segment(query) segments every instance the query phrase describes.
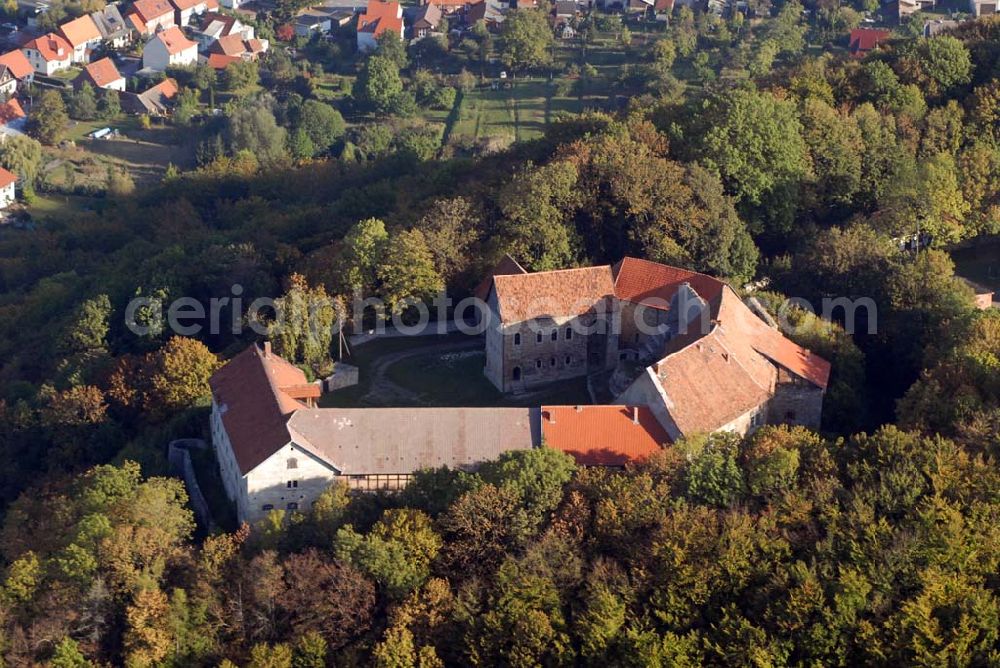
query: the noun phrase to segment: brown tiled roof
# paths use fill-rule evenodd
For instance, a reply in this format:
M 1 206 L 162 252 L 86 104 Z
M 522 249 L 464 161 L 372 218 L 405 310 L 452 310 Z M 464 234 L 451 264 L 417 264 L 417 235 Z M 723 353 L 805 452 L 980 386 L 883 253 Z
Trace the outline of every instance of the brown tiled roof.
M 138 14 L 142 22 L 146 23 L 153 20 L 168 14 L 173 16 L 174 8 L 168 0 L 136 0 L 133 6 L 135 13 Z M 144 29 L 144 25 L 140 27 Z
M 181 11 L 193 8 L 203 3 L 205 0 L 171 0 L 172 4 L 176 9 Z
M 24 53 L 20 50 L 16 50 L 0 55 L 0 64 L 7 66 L 16 78 L 22 79 L 31 74 L 34 70 Z
M 849 42 L 849 49 L 852 53 L 861 54 L 869 51 L 877 47 L 879 43 L 887 40 L 891 38 L 892 33 L 888 30 L 869 28 L 857 28 L 850 31 Z
M 0 188 L 4 188 L 17 181 L 17 176 L 11 172 L 1 167 L 0 168 Z
M 10 122 L 27 117 L 16 97 L 11 99 L 0 105 L 0 125 L 6 125 Z
M 483 301 L 487 299 L 493 284 L 493 277 L 501 275 L 526 274 L 526 270 L 515 260 L 509 254 L 505 254 L 499 262 L 479 284 L 474 291 L 474 296 Z
M 61 33 L 74 48 L 93 40 L 99 40 L 101 37 L 100 31 L 90 15 L 84 15 L 62 25 L 60 29 Z
M 541 317 L 579 316 L 594 310 L 600 302 L 614 296 L 614 285 L 610 266 L 601 266 L 511 275 L 496 275 L 493 280 L 499 306 L 501 321 L 507 325 Z
M 137 14 L 133 13 L 128 15 L 128 20 L 136 30 L 140 31 L 144 31 L 146 27 L 141 17 Z
M 632 257 L 624 257 L 615 267 L 615 291 L 618 298 L 629 302 L 645 304 L 651 307 L 666 309 L 681 283 L 687 283 L 705 300 L 717 299 L 725 283 L 708 275 Z
M 657 452 L 672 440 L 648 407 L 591 405 L 593 406 L 543 406 L 541 410 L 543 441 L 544 445 L 567 453 L 574 457 L 578 464 L 588 466 L 622 466 L 642 460 Z
M 179 27 L 174 26 L 157 34 L 153 39 L 161 41 L 167 50 L 168 54 L 173 55 L 190 48 L 198 46 L 197 44 L 187 38 Z
M 506 451 L 530 449 L 540 443 L 539 409 L 535 408 L 371 408 L 351 409 L 327 408 L 297 411 L 288 422 L 288 428 L 297 444 L 310 448 L 343 474 L 396 474 L 443 466 L 467 470 L 475 469 L 484 462 L 494 460 Z
M 68 42 L 61 36 L 55 33 L 49 33 L 25 44 L 23 48 L 37 50 L 43 59 L 47 61 L 60 60 L 70 60 L 72 53 L 72 48 Z
M 106 57 L 85 66 L 82 75 L 95 86 L 102 88 L 110 84 L 123 78 L 114 63 L 110 58 Z
M 291 440 L 286 424 L 289 418 L 295 411 L 306 407 L 281 388 L 297 388 L 308 383 L 303 372 L 275 354 L 266 352 L 253 345 L 237 355 L 213 375 L 210 381 L 213 399 L 218 406 L 238 464 L 242 473 L 246 474 Z
M 717 430 L 754 408 L 765 403 L 772 396 L 777 377 L 777 370 L 760 356 L 747 351 L 745 342 L 732 340 L 718 327 L 709 334 L 690 345 L 658 362 L 652 369 L 667 398 L 667 410 L 681 434 L 707 433 Z
M 241 56 L 229 56 L 217 53 L 209 53 L 205 62 L 214 69 L 223 70 L 231 64 L 242 61 Z

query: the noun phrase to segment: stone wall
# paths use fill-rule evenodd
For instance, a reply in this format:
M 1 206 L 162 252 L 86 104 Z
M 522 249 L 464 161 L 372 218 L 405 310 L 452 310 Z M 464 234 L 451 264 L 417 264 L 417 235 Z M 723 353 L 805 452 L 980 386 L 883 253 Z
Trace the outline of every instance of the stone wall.
M 784 424 L 799 425 L 819 429 L 824 395 L 824 390 L 806 381 L 791 374 L 783 368 L 779 368 L 778 379 L 774 395 L 769 405 L 768 424 Z

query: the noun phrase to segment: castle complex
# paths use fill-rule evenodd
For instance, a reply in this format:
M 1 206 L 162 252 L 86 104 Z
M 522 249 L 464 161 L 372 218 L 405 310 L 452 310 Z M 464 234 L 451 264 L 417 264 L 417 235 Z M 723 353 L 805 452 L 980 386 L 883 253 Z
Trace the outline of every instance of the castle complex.
M 705 275 L 632 258 L 607 266 L 529 273 L 507 257 L 477 290 L 492 319 L 486 326 L 486 377 L 502 392 L 525 392 L 541 385 L 591 374 L 602 374 L 617 391 L 614 405 L 514 408 L 316 408 L 321 386 L 307 382 L 303 372 L 272 352 L 269 345 L 249 347 L 212 376 L 212 436 L 224 484 L 241 520 L 254 522 L 272 510 L 304 510 L 336 479 L 359 491 L 399 490 L 417 470 L 446 466 L 470 471 L 507 451 L 547 446 L 563 450 L 585 465 L 620 466 L 646 457 L 685 435 L 725 430 L 744 434 L 764 424 L 787 423 L 818 427 L 830 364 L 791 341 L 751 310 L 726 283 Z

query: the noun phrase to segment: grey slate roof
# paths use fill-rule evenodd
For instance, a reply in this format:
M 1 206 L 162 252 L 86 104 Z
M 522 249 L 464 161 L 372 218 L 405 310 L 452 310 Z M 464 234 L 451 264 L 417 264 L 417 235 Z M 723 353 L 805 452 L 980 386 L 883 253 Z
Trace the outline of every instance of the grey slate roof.
M 338 469 L 341 474 L 390 474 L 409 473 L 425 468 L 449 467 L 470 470 L 511 450 L 524 450 L 541 445 L 540 409 L 536 408 L 374 408 L 352 409 L 326 408 L 297 410 L 286 424 L 294 441 L 320 455 Z

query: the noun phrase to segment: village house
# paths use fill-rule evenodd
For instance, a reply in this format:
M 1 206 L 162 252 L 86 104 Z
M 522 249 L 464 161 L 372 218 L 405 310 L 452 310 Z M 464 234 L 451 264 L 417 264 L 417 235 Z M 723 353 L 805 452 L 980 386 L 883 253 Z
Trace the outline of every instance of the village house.
M 126 80 L 120 73 L 114 63 L 108 56 L 85 66 L 74 82 L 74 87 L 78 89 L 86 82 L 96 89 L 108 89 L 123 92 L 126 87 Z
M 294 23 L 294 29 L 297 37 L 308 38 L 317 33 L 322 34 L 328 33 L 332 27 L 332 18 L 329 12 L 324 11 L 317 9 L 311 9 L 303 12 L 296 17 Z
M 193 32 L 192 36 L 199 46 L 199 51 L 206 52 L 213 42 L 219 39 L 233 35 L 238 35 L 244 40 L 251 40 L 255 38 L 255 34 L 253 26 L 245 24 L 236 17 L 216 12 L 208 12 L 200 17 L 200 28 Z
M 146 114 L 152 116 L 165 116 L 169 114 L 173 106 L 173 102 L 179 91 L 176 81 L 168 78 L 140 94 L 128 92 L 124 93 L 121 98 L 122 109 L 127 113 L 138 115 Z
M 59 31 L 73 49 L 72 59 L 74 64 L 89 63 L 91 51 L 102 43 L 102 38 L 97 26 L 89 15 L 84 15 L 62 25 Z
M 132 25 L 125 21 L 117 5 L 109 2 L 103 9 L 93 12 L 90 16 L 97 28 L 105 45 L 113 49 L 124 49 L 132 42 L 133 30 Z
M 422 4 L 427 5 L 436 5 L 440 11 L 445 14 L 449 14 L 464 10 L 472 4 L 472 0 L 423 0 Z
M 358 16 L 357 33 L 357 47 L 360 52 L 367 52 L 373 50 L 377 47 L 377 41 L 380 36 L 387 31 L 393 31 L 402 41 L 404 32 L 401 5 L 396 1 L 369 0 L 366 11 Z
M 152 36 L 159 30 L 166 30 L 176 25 L 176 14 L 174 6 L 167 0 L 136 0 L 128 18 L 138 33 L 145 37 Z
M 462 16 L 462 21 L 465 26 L 470 28 L 480 21 L 484 21 L 487 29 L 493 32 L 498 32 L 505 18 L 503 11 L 503 7 L 495 0 L 482 0 L 468 6 Z
M 272 510 L 305 511 L 332 482 L 342 481 L 355 491 L 394 491 L 404 487 L 416 471 L 442 467 L 470 471 L 506 452 L 548 446 L 568 452 L 582 465 L 618 466 L 647 457 L 668 444 L 668 436 L 648 408 L 629 406 L 548 406 L 519 408 L 316 408 L 321 385 L 307 382 L 303 372 L 272 352 L 267 343 L 261 350 L 255 344 L 232 359 L 210 379 L 212 397 L 211 426 L 212 440 L 226 492 L 235 505 L 240 521 L 256 522 Z
M 880 43 L 889 40 L 892 34 L 891 31 L 871 28 L 855 28 L 850 33 L 848 43 L 848 49 L 852 56 L 856 58 L 862 57 L 872 50 L 877 49 Z
M 268 40 L 244 39 L 240 34 L 233 34 L 218 39 L 210 45 L 205 62 L 215 69 L 223 69 L 233 62 L 245 61 L 255 61 L 268 49 Z
M 50 33 L 26 43 L 21 50 L 31 64 L 36 73 L 49 76 L 55 73 L 69 68 L 72 64 L 73 50 L 70 44 L 61 36 L 55 33 Z
M 0 56 L 0 66 L 6 67 L 9 74 L 17 80 L 19 86 L 29 84 L 33 81 L 34 77 L 35 71 L 31 63 L 23 52 L 19 50 L 15 50 Z
M 143 68 L 158 71 L 164 71 L 169 67 L 196 65 L 198 60 L 198 44 L 186 38 L 179 27 L 174 26 L 156 34 L 145 46 L 143 50 Z
M 16 201 L 16 194 L 15 189 L 17 180 L 17 176 L 4 168 L 0 168 L 0 210 L 5 209 Z
M 917 12 L 933 10 L 936 5 L 936 0 L 896 0 L 897 11 L 897 18 L 902 19 L 911 15 Z
M 425 4 L 415 9 L 411 25 L 412 29 L 412 35 L 414 39 L 421 39 L 437 31 L 442 18 L 442 13 L 440 7 L 435 4 Z

